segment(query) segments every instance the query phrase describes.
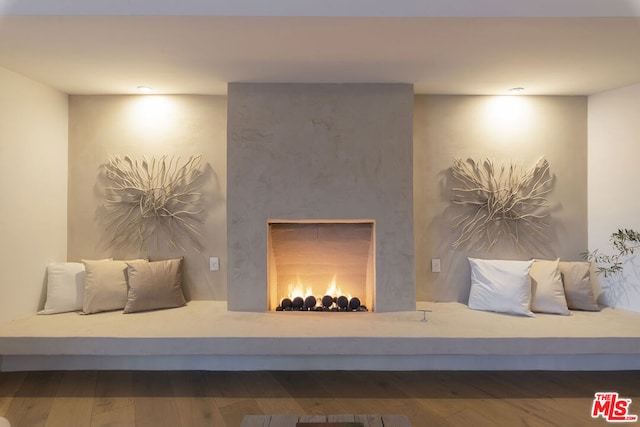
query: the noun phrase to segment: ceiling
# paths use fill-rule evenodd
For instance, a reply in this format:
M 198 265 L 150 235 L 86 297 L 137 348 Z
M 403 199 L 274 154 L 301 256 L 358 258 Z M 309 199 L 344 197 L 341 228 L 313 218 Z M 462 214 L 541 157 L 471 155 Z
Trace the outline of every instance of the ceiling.
M 370 0 L 291 0 L 181 1 L 159 0 L 67 1 L 33 0 L 26 2 L 0 0 L 0 66 L 70 94 L 134 94 L 138 85 L 151 86 L 156 93 L 187 94 L 225 94 L 227 82 L 338 83 L 413 83 L 416 93 L 443 94 L 505 94 L 509 88 L 522 86 L 531 95 L 588 95 L 640 82 L 640 0 L 565 0 L 561 2 L 545 0 L 439 0 L 430 2 Z

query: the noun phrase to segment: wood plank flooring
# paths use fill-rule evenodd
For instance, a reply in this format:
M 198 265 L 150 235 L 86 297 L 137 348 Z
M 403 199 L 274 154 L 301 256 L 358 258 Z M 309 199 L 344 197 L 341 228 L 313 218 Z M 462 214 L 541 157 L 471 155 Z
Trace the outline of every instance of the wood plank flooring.
M 166 372 L 127 371 L 66 371 L 62 372 L 0 372 L 0 415 L 8 419 L 14 427 L 43 427 L 187 426 L 239 427 L 245 415 L 293 414 L 304 415 L 357 414 L 402 414 L 407 416 L 414 427 L 431 426 L 568 426 L 609 425 L 603 418 L 592 419 L 590 413 L 595 391 L 616 391 L 621 397 L 633 399 L 629 412 L 640 416 L 640 371 L 624 372 L 309 372 L 216 372 L 190 371 Z
M 369 427 L 413 427 L 406 416 L 402 415 L 375 415 L 371 414 L 367 415 L 348 414 L 326 415 L 307 415 L 285 414 L 275 414 L 273 415 L 246 415 L 240 427 L 338 427 L 346 427 L 350 426 Z

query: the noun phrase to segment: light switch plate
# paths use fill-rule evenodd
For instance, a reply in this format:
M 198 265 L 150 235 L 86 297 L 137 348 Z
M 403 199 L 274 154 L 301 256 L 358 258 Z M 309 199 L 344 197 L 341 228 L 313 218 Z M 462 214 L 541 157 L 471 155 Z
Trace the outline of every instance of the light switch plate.
M 217 257 L 210 257 L 209 259 L 209 263 L 210 271 L 219 271 L 219 258 Z
M 439 259 L 433 259 L 431 260 L 432 268 L 432 272 L 437 273 L 441 272 L 441 260 Z

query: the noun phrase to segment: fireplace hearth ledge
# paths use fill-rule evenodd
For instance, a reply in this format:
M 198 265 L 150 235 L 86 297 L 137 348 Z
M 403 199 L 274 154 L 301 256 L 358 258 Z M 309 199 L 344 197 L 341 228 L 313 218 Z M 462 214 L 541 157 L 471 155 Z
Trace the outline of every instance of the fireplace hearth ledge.
M 640 369 L 640 313 L 607 308 L 598 313 L 574 312 L 572 316 L 539 315 L 535 318 L 523 318 L 470 310 L 460 303 L 419 303 L 418 308 L 432 310 L 424 324 L 421 312 L 367 313 L 313 313 L 237 312 L 227 311 L 225 302 L 193 301 L 182 308 L 124 315 L 120 311 L 83 316 L 72 313 L 43 316 L 32 316 L 0 325 L 1 370 L 76 369 L 111 369 L 298 370 L 333 370 L 348 369 L 371 370 L 514 369 L 556 369 L 560 370 L 611 369 Z

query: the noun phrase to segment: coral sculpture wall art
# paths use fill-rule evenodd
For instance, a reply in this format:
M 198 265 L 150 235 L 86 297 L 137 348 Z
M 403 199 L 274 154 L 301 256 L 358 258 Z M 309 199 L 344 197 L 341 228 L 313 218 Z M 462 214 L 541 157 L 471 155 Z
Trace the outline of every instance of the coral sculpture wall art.
M 496 166 L 490 158 L 479 161 L 471 159 L 456 159 L 450 169 L 452 181 L 451 196 L 451 203 L 461 206 L 462 213 L 453 220 L 452 228 L 458 230 L 459 234 L 453 245 L 454 250 L 463 246 L 481 249 L 491 249 L 500 239 L 508 238 L 518 247 L 522 248 L 523 241 L 532 242 L 540 247 L 547 247 L 550 215 L 546 196 L 552 189 L 552 181 L 547 160 L 541 157 L 531 169 L 525 170 L 519 165 L 512 163 L 508 165 Z
M 183 162 L 179 157 L 165 156 L 154 159 L 113 156 L 109 158 L 103 169 L 105 181 L 105 220 L 110 238 L 109 244 L 114 247 L 133 246 L 143 248 L 154 237 L 158 246 L 162 239 L 169 247 L 185 249 L 185 243 L 189 241 L 189 246 L 196 249 L 200 248 L 198 227 L 203 213 L 201 188 L 203 181 L 202 156 L 192 156 Z

